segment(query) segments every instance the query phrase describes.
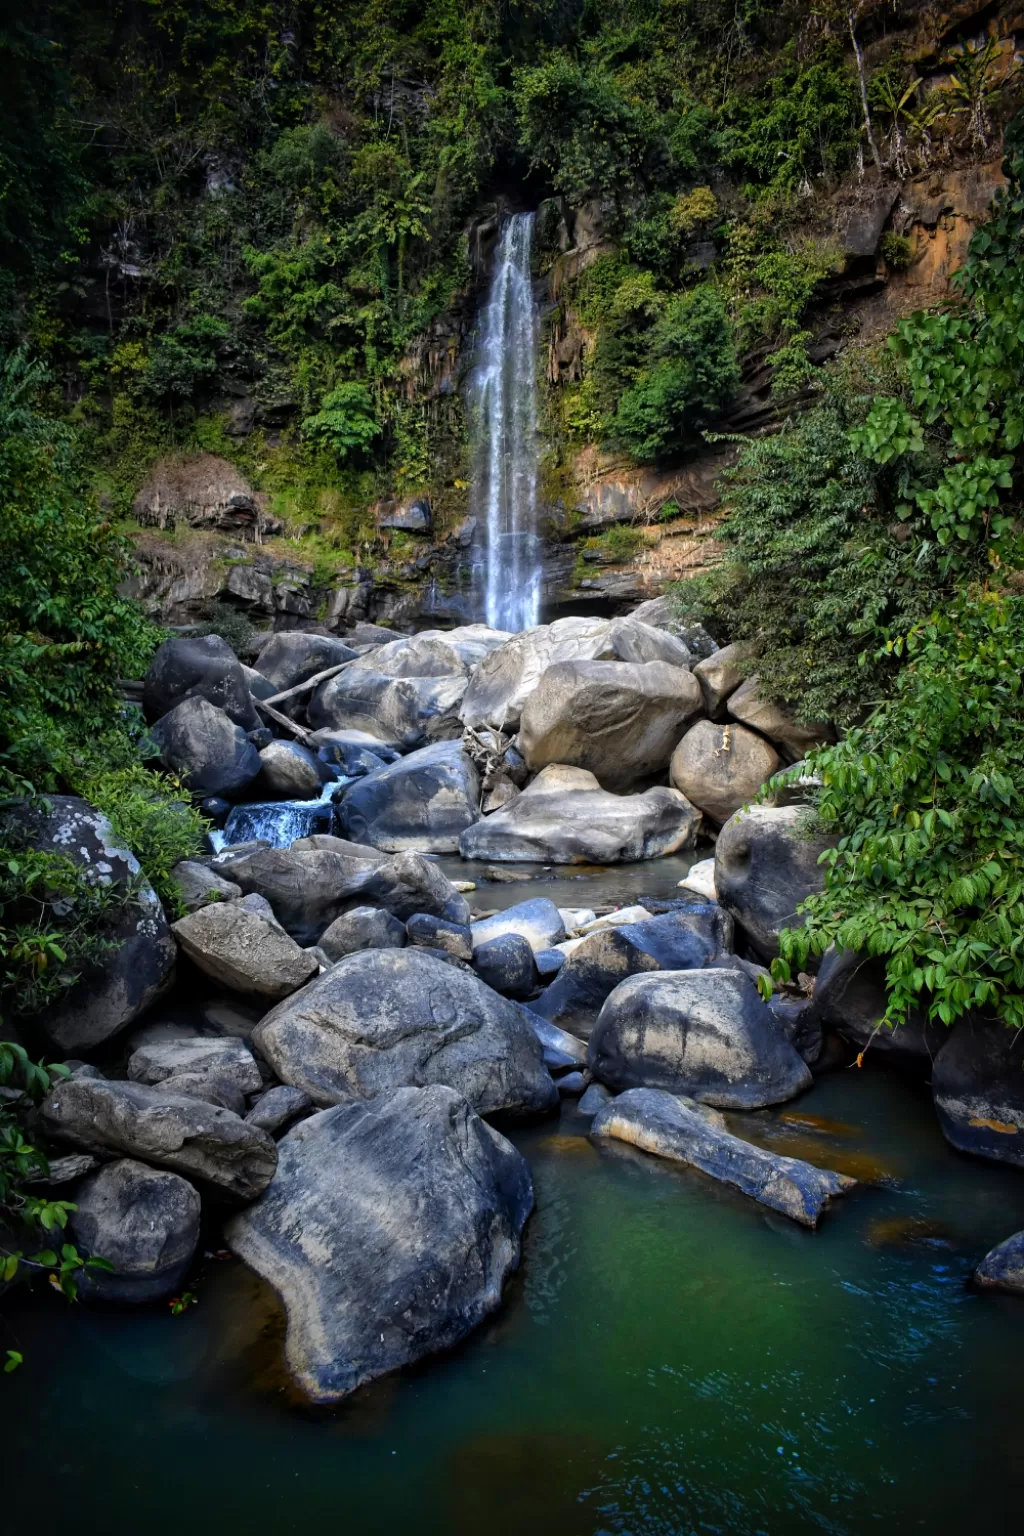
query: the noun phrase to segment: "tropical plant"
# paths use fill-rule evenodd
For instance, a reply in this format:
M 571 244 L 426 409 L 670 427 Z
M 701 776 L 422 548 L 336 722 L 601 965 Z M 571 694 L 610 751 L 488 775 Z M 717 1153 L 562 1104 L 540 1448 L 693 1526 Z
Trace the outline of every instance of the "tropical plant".
M 339 386 L 325 396 L 317 413 L 304 419 L 302 425 L 304 434 L 311 440 L 329 449 L 340 459 L 365 453 L 382 430 L 374 415 L 373 401 L 366 387 L 358 383 L 347 383 Z

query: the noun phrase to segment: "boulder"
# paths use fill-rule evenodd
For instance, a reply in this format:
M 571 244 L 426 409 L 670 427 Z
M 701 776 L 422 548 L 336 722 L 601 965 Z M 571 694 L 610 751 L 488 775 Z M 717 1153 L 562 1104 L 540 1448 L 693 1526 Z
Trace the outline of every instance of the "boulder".
M 586 1073 L 576 1070 L 560 1076 L 556 1081 L 556 1087 L 561 1098 L 579 1097 L 585 1092 L 588 1081 Z
M 779 706 L 769 702 L 761 695 L 758 677 L 749 677 L 727 700 L 727 713 L 734 719 L 766 736 L 777 745 L 784 758 L 791 764 L 803 758 L 808 751 L 834 738 L 826 725 L 800 725 Z
M 433 676 L 416 674 L 393 677 L 368 667 L 353 666 L 319 686 L 308 708 L 309 724 L 315 729 L 357 728 L 386 743 L 392 743 L 408 752 L 437 741 L 458 739 L 462 733 L 458 712 L 468 682 L 465 670 Z M 363 659 L 370 663 L 392 647 L 380 647 Z
M 429 500 L 424 496 L 399 500 L 389 496 L 372 507 L 376 527 L 425 534 L 431 531 L 431 514 Z
M 302 948 L 318 943 L 322 932 L 358 897 L 363 902 L 367 885 L 383 858 L 374 849 L 345 845 L 350 851 L 339 851 L 334 848 L 299 846 L 311 840 L 305 839 L 292 844 L 291 848 L 261 850 L 230 863 L 226 872 L 246 893 L 254 892 L 267 898 L 278 921 Z
M 327 635 L 296 630 L 275 633 L 261 649 L 258 660 L 258 671 L 273 687 L 272 693 L 283 692 L 332 667 L 357 660 L 359 653 L 353 647 L 336 638 Z
M 260 755 L 241 727 L 233 723 L 225 713 L 199 696 L 184 701 L 165 715 L 152 727 L 151 734 L 165 767 L 177 776 L 185 786 L 196 794 L 236 799 L 254 782 L 262 767 Z
M 604 1106 L 612 1101 L 613 1096 L 603 1084 L 592 1082 L 581 1097 L 577 1107 L 577 1112 L 589 1118 L 594 1117 Z
M 362 745 L 343 739 L 330 739 L 337 734 L 328 731 L 312 733 L 318 738 L 316 753 L 320 761 L 342 778 L 352 779 L 376 772 L 386 766 L 385 750 L 382 745 L 379 751 L 373 751 Z M 392 753 L 389 760 L 393 760 L 400 754 Z M 337 733 L 340 738 L 346 733 Z
M 346 957 L 266 1016 L 254 1032 L 254 1042 L 282 1081 L 301 1088 L 320 1106 L 351 1097 L 370 1098 L 400 1087 L 444 1083 L 463 1093 L 478 1112 L 536 1113 L 550 1108 L 557 1096 L 543 1062 L 541 1048 L 518 1007 L 489 989 L 475 975 L 423 949 L 366 950 Z
M 755 653 L 751 644 L 739 642 L 721 648 L 693 666 L 693 674 L 701 686 L 707 712 L 711 719 L 718 720 L 722 718 L 726 701 L 744 682 L 744 663 L 749 661 Z
M 398 759 L 402 754 L 396 743 L 387 743 L 363 730 L 339 728 L 335 729 L 327 728 L 310 732 L 309 737 L 310 744 L 319 754 L 326 752 L 325 760 L 341 764 L 346 753 L 360 751 L 379 760 L 368 767 L 368 772 Z M 333 756 L 336 748 L 338 757 Z
M 819 1026 L 833 1029 L 857 1048 L 904 1063 L 927 1067 L 949 1038 L 948 1030 L 943 1024 L 929 1024 L 925 1010 L 918 1010 L 894 1029 L 877 1027 L 888 1009 L 884 959 L 830 948 L 821 959 L 813 995 L 812 1009 Z
M 652 1154 L 685 1164 L 734 1187 L 755 1200 L 805 1226 L 815 1228 L 832 1199 L 854 1187 L 856 1180 L 793 1158 L 784 1157 L 755 1146 L 729 1133 L 723 1116 L 688 1098 L 657 1089 L 639 1088 L 626 1091 L 596 1112 L 589 1135 L 595 1140 L 616 1138 Z
M 242 896 L 241 888 L 198 861 L 186 860 L 178 863 L 171 872 L 182 904 L 189 914 L 214 903 L 228 901 Z
M 534 953 L 534 964 L 537 972 L 542 981 L 550 980 L 558 973 L 564 964 L 567 958 L 558 947 Z
M 825 1042 L 821 1023 L 811 998 L 792 991 L 786 991 L 775 988 L 768 1003 L 769 1009 L 783 1035 L 811 1068 L 816 1067 L 822 1058 Z M 752 966 L 748 974 L 756 969 Z
M 220 1076 L 213 1072 L 196 1071 L 179 1073 L 164 1079 L 160 1086 L 163 1093 L 168 1096 L 193 1098 L 230 1111 L 238 1117 L 244 1117 L 246 1109 L 246 1096 L 232 1079 Z
M 473 943 L 469 925 L 459 924 L 428 914 L 416 913 L 409 918 L 406 924 L 407 941 L 411 946 L 439 949 L 459 960 L 469 963 L 473 958 Z
M 161 904 L 133 854 L 118 841 L 107 818 L 78 797 L 51 795 L 36 805 L 19 805 L 0 817 L 0 843 L 16 845 L 25 839 L 36 849 L 70 858 L 92 886 L 131 890 L 131 898 L 112 908 L 104 936 L 111 946 L 94 966 L 85 970 L 79 980 L 49 1003 L 41 1024 L 48 1038 L 62 1054 L 73 1055 L 101 1044 L 145 1013 L 171 984 L 177 952 Z
M 1024 1230 L 1011 1236 L 991 1250 L 974 1271 L 973 1280 L 978 1287 L 996 1289 L 1024 1296 Z
M 115 1152 L 182 1173 L 243 1201 L 255 1198 L 271 1180 L 277 1163 L 277 1146 L 266 1133 L 244 1123 L 235 1113 L 197 1099 L 132 1082 L 115 1082 L 79 1076 L 57 1084 L 41 1107 L 42 1125 L 52 1137 L 93 1153 Z
M 244 731 L 254 730 L 260 723 L 242 665 L 226 641 L 216 635 L 178 637 L 167 640 L 158 649 L 146 673 L 143 692 L 144 710 L 148 721 L 158 721 L 187 699 L 201 698 L 221 711 Z
M 526 1019 L 543 1049 L 544 1061 L 549 1070 L 554 1071 L 568 1067 L 585 1066 L 587 1059 L 587 1047 L 584 1041 L 540 1016 L 530 1006 L 520 1005 L 522 1014 Z
M 550 1019 L 577 1018 L 596 1012 L 616 986 L 626 978 L 646 971 L 677 971 L 703 968 L 714 963 L 732 940 L 732 923 L 720 908 L 709 904 L 684 911 L 674 911 L 642 921 L 596 928 L 574 947 L 556 977 L 534 1006 L 537 1012 Z
M 488 940 L 472 949 L 472 961 L 478 975 L 489 987 L 505 996 L 522 999 L 530 997 L 537 989 L 538 980 L 533 951 L 528 940 L 519 933 L 509 932 Z
M 403 922 L 417 912 L 429 913 L 459 924 L 468 924 L 470 919 L 468 904 L 436 864 L 419 853 L 407 850 L 379 863 L 368 878 L 362 891 L 363 901 L 381 906 Z
M 261 769 L 252 791 L 258 797 L 270 799 L 314 799 L 318 797 L 324 784 L 330 777 L 323 762 L 307 748 L 297 742 L 273 741 L 260 752 Z
M 352 669 L 353 673 L 363 671 L 394 679 L 403 678 L 437 678 L 446 677 L 467 678 L 469 669 L 460 648 L 453 644 L 448 635 L 440 631 L 427 631 L 411 636 L 398 638 L 361 656 Z M 474 660 L 474 665 L 486 653 L 482 648 Z
M 172 1294 L 177 1289 L 192 1260 L 199 1238 L 201 1205 L 198 1193 L 185 1179 L 174 1173 L 154 1169 L 132 1159 L 122 1158 L 105 1165 L 85 1179 L 75 1192 L 75 1207 L 69 1215 L 68 1236 L 83 1258 L 101 1257 L 113 1264 L 113 1273 L 87 1268 L 77 1272 L 79 1296 L 121 1303 L 147 1303 Z
M 825 871 L 818 859 L 836 840 L 805 832 L 806 812 L 798 807 L 776 808 L 756 804 L 734 815 L 722 828 L 715 849 L 715 881 L 719 902 L 731 913 L 758 955 L 767 961 L 779 955 L 778 937 L 783 928 L 802 925 L 796 909 L 807 897 L 823 888 Z
M 710 901 L 717 901 L 717 891 L 714 878 L 714 858 L 712 857 L 693 863 L 678 888 L 692 892 Z
M 461 835 L 458 848 L 465 859 L 605 864 L 636 861 L 674 853 L 694 843 L 701 815 L 678 791 L 657 787 L 640 794 L 618 796 L 602 789 L 596 777 L 586 770 L 556 765 L 545 768 L 511 806 L 476 823 Z
M 245 1117 L 245 1122 L 272 1135 L 298 1118 L 311 1112 L 313 1107 L 309 1096 L 294 1087 L 279 1084 L 261 1095 Z
M 740 808 L 755 798 L 764 784 L 781 766 L 781 760 L 767 739 L 736 724 L 719 725 L 705 719 L 696 722 L 685 734 L 672 753 L 669 774 L 671 784 L 714 821 L 724 823 Z
M 456 740 L 427 746 L 358 781 L 348 789 L 338 811 L 339 820 L 349 836 L 391 853 L 411 848 L 424 852 L 449 853 L 458 851 L 460 835 L 478 819 L 480 806 L 480 780 L 475 766 Z
M 354 624 L 345 636 L 347 643 L 354 647 L 359 648 L 371 646 L 376 647 L 404 637 L 398 631 L 387 627 L 364 622 Z
M 316 974 L 316 966 L 277 921 L 253 910 L 241 901 L 231 901 L 205 907 L 177 921 L 172 930 L 183 952 L 202 971 L 233 991 L 278 1000 L 295 991 Z
M 518 1262 L 520 1233 L 534 1202 L 528 1164 L 518 1151 L 474 1113 L 464 1098 L 446 1086 L 400 1089 L 387 1098 L 344 1104 L 307 1119 L 281 1140 L 279 1171 L 265 1197 L 229 1222 L 225 1235 L 232 1249 L 276 1289 L 287 1312 L 286 1362 L 299 1387 L 316 1403 L 334 1403 L 364 1383 L 457 1343 L 499 1305 L 505 1279 Z
M 180 1075 L 205 1075 L 230 1081 L 242 1095 L 258 1092 L 263 1086 L 260 1071 L 250 1051 L 239 1039 L 198 1037 L 142 1044 L 133 1052 L 128 1061 L 128 1078 L 154 1087 Z
M 335 920 L 320 937 L 319 947 L 333 964 L 349 954 L 368 949 L 399 948 L 406 946 L 407 938 L 405 925 L 386 910 L 365 906 L 352 909 Z
M 936 1057 L 932 1068 L 932 1092 L 940 1126 L 947 1140 L 960 1151 L 1024 1168 L 1024 1032 L 1016 1032 L 997 1021 L 985 1022 L 967 1018 L 958 1023 Z
M 720 1108 L 754 1109 L 788 1100 L 812 1085 L 811 1073 L 802 1058 L 784 1037 L 750 977 L 736 970 L 719 968 L 635 975 L 619 984 L 603 1004 L 589 1042 L 588 1063 L 594 1077 L 613 1088 L 654 1087 L 685 1095 Z
M 548 949 L 564 940 L 566 933 L 561 912 L 549 898 L 533 898 L 516 904 L 472 924 L 473 945 L 479 947 L 505 934 L 518 934 L 526 939 L 534 952 Z
M 701 689 L 689 670 L 657 661 L 637 665 L 624 662 L 587 661 L 559 663 L 548 668 L 523 706 L 518 744 L 529 770 L 535 771 L 554 763 L 589 769 L 608 790 L 622 791 L 664 772 L 685 726 L 702 707 Z

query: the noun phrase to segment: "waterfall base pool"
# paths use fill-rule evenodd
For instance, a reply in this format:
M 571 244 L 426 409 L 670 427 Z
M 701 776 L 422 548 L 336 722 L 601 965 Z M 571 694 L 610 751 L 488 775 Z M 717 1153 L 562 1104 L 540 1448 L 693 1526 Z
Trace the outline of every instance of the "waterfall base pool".
M 281 1316 L 271 1294 L 235 1260 L 207 1260 L 196 1307 L 175 1318 L 165 1306 L 134 1315 L 65 1307 L 47 1290 L 8 1299 L 4 1344 L 26 1355 L 18 1376 L 6 1380 L 4 1511 L 10 1531 L 46 1523 L 119 1536 L 329 1530 L 457 1536 L 588 1536 L 592 1533 L 889 1533 L 1019 1529 L 1024 1488 L 1024 1301 L 971 1292 L 968 1273 L 989 1245 L 1024 1225 L 1024 1176 L 961 1158 L 942 1142 L 924 1086 L 881 1069 L 828 1074 L 796 1104 L 733 1120 L 747 1134 L 883 1181 L 844 1199 L 817 1234 L 802 1231 L 710 1181 L 625 1148 L 594 1149 L 571 1105 L 554 1121 L 514 1135 L 534 1169 L 537 1209 L 526 1230 L 524 1260 L 499 1313 L 456 1351 L 362 1391 L 330 1415 L 296 1405 L 280 1371 Z

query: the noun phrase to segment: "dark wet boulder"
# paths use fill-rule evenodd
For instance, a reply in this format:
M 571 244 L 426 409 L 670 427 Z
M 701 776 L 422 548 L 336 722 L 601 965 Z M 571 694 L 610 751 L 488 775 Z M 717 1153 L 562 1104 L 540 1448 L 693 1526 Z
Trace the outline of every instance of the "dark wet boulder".
M 319 945 L 331 963 L 343 959 L 346 955 L 367 949 L 400 948 L 407 944 L 405 924 L 384 909 L 365 906 L 352 909 L 335 920 L 320 937 Z
M 812 998 L 792 992 L 774 990 L 768 1006 L 782 1033 L 798 1052 L 809 1067 L 814 1068 L 822 1059 L 825 1043 L 821 1022 Z
M 534 963 L 539 976 L 542 981 L 550 981 L 555 977 L 564 965 L 566 958 L 565 954 L 557 948 L 534 952 Z
M 567 937 L 563 919 L 558 907 L 549 899 L 540 897 L 517 903 L 472 924 L 474 946 L 481 946 L 492 940 L 507 934 L 517 934 L 525 938 L 535 952 L 547 949 L 562 942 Z
M 333 847 L 302 846 L 297 842 L 287 849 L 265 849 L 231 862 L 224 873 L 244 891 L 262 895 L 270 904 L 279 923 L 302 948 L 318 943 L 323 932 L 357 897 L 363 905 L 365 889 L 382 859 L 374 849 L 348 845 L 345 852 Z
M 56 1086 L 41 1107 L 42 1123 L 49 1136 L 95 1154 L 114 1152 L 173 1170 L 234 1197 L 248 1201 L 261 1193 L 272 1177 L 277 1161 L 276 1146 L 271 1138 L 230 1111 L 195 1098 L 168 1092 L 166 1088 L 77 1076 Z
M 419 912 L 429 913 L 455 923 L 468 924 L 470 916 L 468 904 L 437 864 L 417 852 L 407 850 L 377 864 L 362 890 L 363 902 L 381 906 L 403 921 Z
M 61 855 L 73 861 L 90 885 L 122 892 L 126 901 L 113 907 L 104 936 L 110 946 L 95 965 L 86 969 L 78 981 L 51 1001 L 40 1023 L 48 1039 L 64 1054 L 72 1055 L 99 1045 L 136 1020 L 152 1006 L 173 981 L 176 950 L 162 906 L 132 853 L 118 841 L 107 818 L 79 797 L 51 795 L 34 806 L 20 805 L 0 814 L 0 843 L 27 844 L 43 852 Z
M 788 1100 L 812 1085 L 811 1071 L 791 1044 L 786 1040 L 752 980 L 739 971 L 713 968 L 702 970 L 635 975 L 620 984 L 605 1001 L 589 1040 L 588 1064 L 594 1077 L 615 1089 L 642 1087 L 662 1088 L 720 1108 L 754 1109 Z
M 479 1112 L 535 1113 L 549 1109 L 557 1098 L 539 1044 L 517 1005 L 492 991 L 470 971 L 422 948 L 360 951 L 345 958 L 265 1016 L 252 1039 L 280 1080 L 301 1088 L 321 1107 L 350 1097 L 369 1098 L 403 1087 L 442 1082 L 464 1094 Z
M 397 760 L 400 754 L 390 751 L 380 743 L 375 751 L 359 743 L 342 739 L 331 740 L 332 732 L 317 732 L 316 754 L 320 761 L 341 778 L 350 779 L 363 777 L 383 769 L 389 761 Z
M 579 1101 L 577 1108 L 578 1113 L 591 1119 L 612 1100 L 613 1096 L 610 1091 L 603 1084 L 592 1082 L 586 1089 Z
M 146 673 L 143 695 L 144 709 L 148 720 L 155 723 L 187 699 L 201 698 L 224 713 L 245 732 L 255 729 L 261 722 L 255 709 L 243 667 L 227 643 L 217 635 L 173 637 L 159 647 Z
M 260 1095 L 244 1118 L 246 1122 L 272 1135 L 283 1129 L 293 1121 L 310 1113 L 313 1107 L 309 1096 L 294 1087 L 278 1084 Z
M 307 748 L 297 742 L 273 741 L 260 752 L 261 770 L 252 790 L 254 796 L 271 799 L 315 799 L 332 776 L 326 764 Z
M 754 799 L 764 784 L 781 766 L 781 759 L 767 740 L 756 733 L 734 724 L 721 725 L 703 718 L 692 725 L 675 748 L 670 762 L 670 782 L 706 815 L 716 822 L 725 822 L 743 806 Z
M 440 742 L 415 752 L 363 778 L 349 788 L 339 808 L 338 820 L 349 837 L 391 853 L 410 848 L 423 852 L 457 853 L 460 835 L 478 819 L 480 811 L 480 782 L 477 770 L 458 742 Z
M 315 965 L 272 915 L 253 909 L 253 897 L 207 906 L 177 921 L 171 929 L 184 954 L 207 975 L 234 991 L 277 1001 L 295 991 L 315 974 Z
M 532 1007 L 520 1004 L 521 1011 L 542 1046 L 545 1066 L 552 1071 L 585 1066 L 587 1061 L 587 1047 L 584 1041 L 537 1014 Z
M 670 912 L 644 921 L 596 929 L 574 948 L 541 998 L 535 1003 L 535 1009 L 549 1019 L 571 1019 L 596 1012 L 616 986 L 629 976 L 645 972 L 688 970 L 709 966 L 731 944 L 732 922 L 716 904 L 708 903 L 687 910 Z
M 862 955 L 849 950 L 830 948 L 821 959 L 813 995 L 813 1012 L 822 1027 L 834 1030 L 858 1049 L 910 1065 L 915 1064 L 927 1068 L 950 1036 L 944 1025 L 928 1023 L 926 1011 L 916 1009 L 909 1018 L 892 1029 L 879 1027 L 888 1005 L 884 959 Z
M 195 794 L 236 799 L 250 786 L 260 773 L 261 761 L 259 753 L 242 728 L 232 722 L 226 713 L 198 696 L 184 701 L 164 716 L 152 727 L 151 734 L 164 766 L 180 778 L 182 783 Z
M 986 1289 L 996 1289 L 1024 1296 L 1024 1230 L 1011 1236 L 991 1250 L 976 1268 L 973 1277 L 975 1284 Z
M 274 634 L 262 647 L 258 661 L 258 672 L 274 686 L 274 692 L 282 692 L 310 679 L 320 672 L 356 659 L 359 653 L 353 647 L 332 636 L 294 630 Z
M 510 932 L 488 940 L 472 948 L 472 962 L 477 973 L 488 986 L 506 996 L 521 999 L 529 998 L 537 990 L 538 978 L 532 949 L 527 939 L 518 933 Z
M 996 1021 L 979 1021 L 968 1017 L 956 1025 L 935 1059 L 932 1071 L 933 1098 L 941 1129 L 947 1140 L 960 1151 L 1024 1168 L 1024 1032 L 1015 1031 Z
M 473 944 L 469 925 L 454 923 L 446 919 L 423 913 L 414 913 L 408 920 L 405 926 L 409 945 L 439 949 L 466 963 L 473 961 Z
M 113 1267 L 113 1273 L 87 1267 L 76 1274 L 80 1296 L 118 1303 L 144 1304 L 172 1294 L 185 1276 L 197 1246 L 200 1227 L 201 1198 L 191 1184 L 177 1174 L 152 1168 L 127 1157 L 105 1165 L 85 1179 L 75 1191 L 75 1207 L 69 1215 L 68 1236 L 83 1258 L 105 1258 Z
M 595 1113 L 589 1134 L 594 1140 L 617 1139 L 649 1153 L 691 1166 L 807 1227 L 815 1228 L 832 1200 L 855 1186 L 855 1179 L 759 1148 L 727 1132 L 724 1116 L 691 1099 L 657 1089 L 636 1088 L 623 1093 Z
M 354 666 L 319 686 L 308 708 L 308 720 L 315 730 L 357 729 L 405 751 L 412 751 L 434 742 L 458 739 L 462 735 L 458 712 L 467 684 L 467 674 L 430 676 L 414 675 L 392 676 Z M 369 656 L 375 659 L 381 652 L 375 649 Z
M 715 884 L 719 902 L 731 913 L 758 955 L 767 961 L 779 955 L 778 936 L 783 928 L 802 925 L 796 909 L 807 897 L 823 888 L 825 871 L 818 858 L 837 840 L 811 833 L 806 827 L 807 813 L 798 807 L 776 808 L 756 804 L 732 817 L 721 830 L 715 849 Z
M 500 1304 L 504 1281 L 518 1263 L 520 1234 L 534 1202 L 528 1163 L 510 1143 L 484 1123 L 460 1094 L 439 1085 L 402 1089 L 385 1098 L 339 1105 L 305 1121 L 281 1140 L 279 1172 L 262 1199 L 230 1222 L 225 1235 L 232 1249 L 276 1289 L 287 1312 L 286 1363 L 296 1383 L 316 1403 L 334 1403 L 364 1383 L 459 1342 Z

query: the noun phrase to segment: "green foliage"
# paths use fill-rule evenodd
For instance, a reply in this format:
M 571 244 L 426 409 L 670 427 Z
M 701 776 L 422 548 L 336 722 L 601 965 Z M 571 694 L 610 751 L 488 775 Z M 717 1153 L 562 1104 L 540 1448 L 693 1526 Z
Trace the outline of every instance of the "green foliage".
M 883 235 L 880 244 L 881 255 L 888 266 L 897 271 L 907 270 L 913 260 L 914 246 L 911 239 L 892 230 Z
M 84 970 L 102 960 L 109 946 L 105 936 L 112 918 L 121 913 L 126 895 L 115 888 L 89 884 L 79 866 L 65 856 L 33 849 L 8 826 L 4 830 L 4 847 L 0 859 L 0 1008 L 19 1017 L 36 1015 L 78 979 Z
M 907 654 L 893 697 L 839 745 L 814 754 L 811 761 L 823 784 L 816 807 L 818 821 L 841 840 L 826 856 L 826 889 L 803 903 L 804 927 L 783 932 L 775 976 L 781 980 L 832 943 L 884 958 L 889 996 L 884 1024 L 897 1025 L 917 1006 L 948 1026 L 970 1009 L 996 1015 L 1015 1028 L 1024 1027 L 1024 683 L 1024 598 L 972 592 L 959 597 L 893 646 Z
M 718 202 L 710 188 L 706 186 L 698 186 L 689 192 L 680 194 L 673 203 L 669 219 L 669 224 L 674 232 L 684 238 L 689 236 L 700 227 L 711 223 L 718 216 Z
M 331 450 L 340 459 L 365 453 L 380 434 L 381 428 L 373 413 L 373 401 L 367 389 L 359 383 L 347 383 L 339 386 L 324 397 L 320 411 L 304 420 L 302 424 L 304 434 L 313 441 Z
M 158 341 L 142 373 L 141 381 L 144 388 L 158 400 L 191 399 L 202 384 L 212 379 L 217 369 L 217 348 L 228 336 L 229 328 L 223 321 L 207 315 L 198 315 L 193 319 L 164 334 Z
M 96 773 L 84 772 L 79 781 L 80 792 L 110 820 L 116 838 L 131 850 L 171 917 L 184 915 L 180 894 L 171 873 L 176 864 L 201 852 L 207 823 L 182 794 L 180 787 L 169 777 L 151 772 L 137 763 Z
M 726 104 L 716 143 L 723 163 L 733 172 L 748 179 L 758 189 L 789 193 L 809 187 L 815 178 L 833 179 L 849 164 L 859 138 L 859 105 L 854 78 L 838 53 L 829 53 L 804 68 L 790 62 L 773 73 L 764 94 L 734 93 Z
M 538 65 L 520 68 L 515 74 L 514 95 L 521 147 L 526 151 L 532 167 L 546 169 L 556 190 L 576 204 L 599 192 L 627 188 L 637 176 L 656 130 L 657 118 L 645 104 L 627 96 L 613 72 L 600 64 L 585 65 L 560 50 Z

